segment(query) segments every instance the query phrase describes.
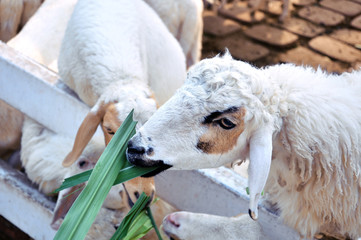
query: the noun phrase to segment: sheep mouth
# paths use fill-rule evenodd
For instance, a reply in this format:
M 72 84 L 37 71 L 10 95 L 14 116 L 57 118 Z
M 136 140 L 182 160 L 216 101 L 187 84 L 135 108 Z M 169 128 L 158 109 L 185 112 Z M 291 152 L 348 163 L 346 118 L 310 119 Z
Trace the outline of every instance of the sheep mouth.
M 126 156 L 128 161 L 133 165 L 141 167 L 156 167 L 156 169 L 148 173 L 141 176 L 142 177 L 152 177 L 172 167 L 172 165 L 165 164 L 163 160 L 150 160 L 146 158 L 145 158 L 143 154 L 137 154 L 129 153 L 127 150 Z
M 140 177 L 146 177 L 144 178 L 151 177 L 152 177 L 172 167 L 171 165 L 166 164 L 162 163 L 164 164 L 162 166 L 158 166 L 156 170 L 152 171 L 149 173 L 143 175 Z

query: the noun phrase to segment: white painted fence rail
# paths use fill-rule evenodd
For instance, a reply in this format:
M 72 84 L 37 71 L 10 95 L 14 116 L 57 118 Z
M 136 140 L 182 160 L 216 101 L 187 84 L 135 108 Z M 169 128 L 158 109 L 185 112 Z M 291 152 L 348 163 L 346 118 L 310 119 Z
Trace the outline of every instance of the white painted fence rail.
M 81 122 L 87 113 L 89 108 L 66 90 L 59 80 L 58 75 L 12 49 L 6 45 L 0 42 L 0 98 L 48 128 L 58 133 L 74 137 Z M 215 214 L 227 216 L 234 216 L 248 211 L 248 197 L 244 191 L 248 181 L 229 169 L 223 168 L 194 171 L 167 171 L 156 177 L 156 185 L 158 195 L 176 207 L 182 210 Z M 52 239 L 54 232 L 50 227 L 51 212 L 55 205 L 31 186 L 21 173 L 8 167 L 4 162 L 0 162 L 0 214 L 35 239 Z M 299 239 L 298 234 L 283 224 L 278 217 L 261 206 L 259 220 L 270 239 Z M 98 128 L 98 134 L 102 134 Z

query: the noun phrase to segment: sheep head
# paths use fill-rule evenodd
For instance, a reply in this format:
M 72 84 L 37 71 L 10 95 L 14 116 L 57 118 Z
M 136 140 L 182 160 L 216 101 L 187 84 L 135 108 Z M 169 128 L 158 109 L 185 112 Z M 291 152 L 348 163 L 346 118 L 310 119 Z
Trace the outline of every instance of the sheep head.
M 164 217 L 161 228 L 166 235 L 171 239 L 190 240 L 195 239 L 199 240 L 206 239 L 204 240 L 233 239 L 264 239 L 262 230 L 259 223 L 255 222 L 248 218 L 248 216 L 244 214 L 234 217 L 228 217 L 206 214 L 181 211 L 179 212 L 174 212 Z
M 196 169 L 217 167 L 236 160 L 250 158 L 249 177 L 250 199 L 250 215 L 253 219 L 257 219 L 258 215 L 257 209 L 259 198 L 267 179 L 271 162 L 273 126 L 271 117 L 260 99 L 258 92 L 259 88 L 258 84 L 262 76 L 259 70 L 246 63 L 233 60 L 227 53 L 226 56 L 203 60 L 189 70 L 186 83 L 176 94 L 157 111 L 128 143 L 127 155 L 128 159 L 132 164 L 140 166 L 158 166 L 164 169 L 172 167 L 176 169 Z
M 69 167 L 65 178 L 70 177 L 74 175 L 93 168 L 98 160 L 104 149 L 104 144 L 101 139 L 96 138 L 91 140 L 82 153 L 81 156 L 77 159 L 73 165 Z M 57 230 L 60 226 L 63 219 L 74 202 L 85 186 L 85 183 L 82 183 L 73 187 L 65 189 L 59 192 L 51 224 L 52 228 Z M 124 190 L 122 185 L 118 185 L 113 187 L 112 187 L 104 202 L 103 206 L 112 209 L 119 209 L 124 207 L 123 199 L 122 197 Z
M 125 85 L 117 91 L 113 91 L 105 92 L 104 96 L 101 97 L 85 118 L 78 130 L 72 150 L 66 157 L 63 162 L 63 166 L 67 167 L 72 165 L 79 157 L 97 129 L 98 125 L 100 125 L 103 131 L 106 145 L 107 145 L 130 111 L 134 108 L 134 119 L 138 121 L 138 126 L 144 124 L 147 120 L 156 110 L 156 104 L 148 88 L 132 84 L 135 86 L 129 85 Z M 155 187 L 153 179 L 134 179 L 123 184 L 127 188 L 128 197 L 135 202 L 140 194 L 144 191 L 149 196 L 154 196 Z

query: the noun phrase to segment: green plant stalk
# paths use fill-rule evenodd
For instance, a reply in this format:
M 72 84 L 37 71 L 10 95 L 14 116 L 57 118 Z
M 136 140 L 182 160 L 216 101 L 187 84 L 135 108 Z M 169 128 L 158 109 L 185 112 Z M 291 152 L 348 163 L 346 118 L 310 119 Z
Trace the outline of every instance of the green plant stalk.
M 143 192 L 138 199 L 134 205 L 122 221 L 121 224 L 111 239 L 112 240 L 121 240 L 125 238 L 132 223 L 142 211 L 143 211 L 147 204 L 150 198 Z
M 153 227 L 151 221 L 146 213 L 146 212 L 144 209 L 134 220 L 131 224 L 128 231 L 127 235 L 122 239 L 125 240 L 135 240 L 140 238 L 146 235 Z
M 163 240 L 160 233 L 155 221 L 152 213 L 150 207 L 147 207 L 146 211 L 149 218 L 152 224 L 153 228 L 154 228 L 159 240 Z
M 116 185 L 127 181 L 137 177 L 148 173 L 151 172 L 157 168 L 158 167 L 150 167 L 144 168 L 135 166 L 131 165 L 133 166 L 128 166 L 120 170 L 113 184 L 114 185 Z M 88 170 L 86 171 L 81 173 L 70 177 L 65 179 L 60 187 L 56 189 L 53 193 L 57 193 L 64 189 L 69 188 L 84 182 L 88 180 L 92 172 L 92 170 Z M 120 160 L 122 162 L 127 162 L 126 157 L 122 156 Z
M 87 185 L 76 200 L 66 216 L 54 239 L 84 239 L 96 216 L 102 205 L 120 170 L 126 163 L 119 160 L 125 155 L 128 140 L 135 134 L 135 128 L 136 122 L 133 122 L 132 118 L 133 110 L 128 116 L 116 133 L 104 151 L 94 168 L 91 174 Z

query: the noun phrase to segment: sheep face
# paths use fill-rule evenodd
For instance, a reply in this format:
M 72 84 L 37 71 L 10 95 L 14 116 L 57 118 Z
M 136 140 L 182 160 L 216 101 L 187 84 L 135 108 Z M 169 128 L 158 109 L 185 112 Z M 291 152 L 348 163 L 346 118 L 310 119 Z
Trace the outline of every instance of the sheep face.
M 63 178 L 67 178 L 77 174 L 93 168 L 101 155 L 104 149 L 104 144 L 101 140 L 97 138 L 93 138 L 86 147 L 81 155 L 71 167 L 70 165 L 68 173 Z M 73 187 L 60 191 L 56 204 L 54 211 L 53 219 L 51 224 L 52 228 L 57 230 L 60 226 L 63 219 L 74 202 L 79 195 L 86 184 L 82 183 Z M 119 209 L 124 207 L 122 196 L 124 191 L 123 192 L 123 187 L 120 183 L 119 185 L 113 186 L 107 196 L 103 204 L 104 207 L 112 209 Z
M 217 230 L 209 220 L 213 217 L 217 218 L 221 218 L 221 217 L 203 214 L 192 213 L 188 212 L 176 212 L 168 215 L 163 219 L 162 228 L 166 235 L 173 239 L 187 240 L 196 239 L 217 239 L 213 237 Z
M 96 105 L 91 110 L 83 121 L 79 129 L 71 152 L 66 157 L 63 162 L 63 166 L 71 166 L 81 154 L 98 127 L 100 125 L 103 131 L 106 145 L 110 142 L 111 139 L 131 110 L 134 109 L 134 118 L 138 123 L 138 127 L 144 124 L 156 110 L 156 104 L 148 88 L 143 87 L 140 85 L 134 86 L 136 85 L 123 85 L 122 88 L 115 91 L 112 89 L 101 96 Z M 139 196 L 144 191 L 149 196 L 154 197 L 155 188 L 153 179 L 134 179 L 123 184 L 126 188 L 130 202 L 135 202 Z
M 270 117 L 261 101 L 253 92 L 259 89 L 254 87 L 254 82 L 258 82 L 260 75 L 259 70 L 245 63 L 234 60 L 227 54 L 225 57 L 216 57 L 212 59 L 203 60 L 189 70 L 186 83 L 171 99 L 158 110 L 128 143 L 127 157 L 132 164 L 143 166 L 161 166 L 160 170 L 172 167 L 179 169 L 194 169 L 218 167 L 238 159 L 250 158 L 249 176 L 250 200 L 250 213 L 253 219 L 257 218 L 257 206 L 259 198 L 267 178 L 271 161 L 272 145 L 272 130 Z
M 263 235 L 262 229 L 258 223 L 249 219 L 247 215 L 242 214 L 236 217 L 226 217 L 214 215 L 188 212 L 181 211 L 183 212 L 175 212 L 168 215 L 163 219 L 162 228 L 163 232 L 172 239 L 191 240 L 195 239 L 200 240 L 204 239 L 211 240 L 226 239 L 230 240 L 259 239 L 266 239 Z
M 228 61 L 223 58 L 216 58 L 204 60 L 189 70 L 186 83 L 174 96 L 159 109 L 130 141 L 127 154 L 129 161 L 137 165 L 149 166 L 166 164 L 178 169 L 195 169 L 217 167 L 242 157 L 246 157 L 248 152 L 249 123 L 252 115 L 246 104 L 252 91 L 248 86 L 251 79 L 250 75 L 235 72 L 231 70 L 231 66 L 227 66 Z M 257 70 L 245 63 L 246 70 L 254 71 Z
M 131 110 L 134 109 L 134 118 L 138 123 L 138 128 L 144 124 L 156 110 L 156 105 L 155 101 L 151 96 L 149 90 L 140 86 L 123 86 L 123 88 L 118 90 L 111 89 L 103 94 L 85 118 L 78 130 L 72 150 L 63 161 L 63 165 L 67 167 L 74 163 L 78 159 L 98 127 L 100 125 L 103 131 L 106 145 L 110 142 L 111 139 Z

